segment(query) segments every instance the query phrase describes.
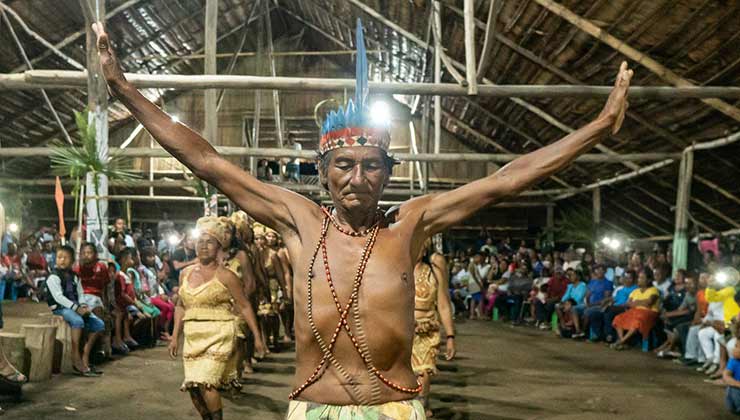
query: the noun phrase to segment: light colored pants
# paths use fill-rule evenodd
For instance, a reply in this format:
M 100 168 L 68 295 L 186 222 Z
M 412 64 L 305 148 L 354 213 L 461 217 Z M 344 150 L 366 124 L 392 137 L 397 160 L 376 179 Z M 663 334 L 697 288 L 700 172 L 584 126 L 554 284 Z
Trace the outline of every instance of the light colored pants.
M 699 341 L 698 334 L 701 328 L 701 325 L 694 325 L 689 328 L 686 340 L 685 347 L 684 358 L 687 359 L 695 360 L 701 363 L 705 363 L 706 359 L 704 355 Z
M 718 365 L 720 361 L 720 345 L 718 340 L 723 337 L 720 333 L 716 331 L 712 326 L 701 328 L 698 334 L 699 341 L 703 352 L 706 359 Z

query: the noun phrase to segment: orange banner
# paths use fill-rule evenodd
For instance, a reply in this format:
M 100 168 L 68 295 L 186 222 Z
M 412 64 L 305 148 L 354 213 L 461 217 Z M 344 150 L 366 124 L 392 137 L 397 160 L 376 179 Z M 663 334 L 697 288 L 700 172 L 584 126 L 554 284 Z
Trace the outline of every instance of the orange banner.
M 59 233 L 63 238 L 66 234 L 66 229 L 64 221 L 64 214 L 63 210 L 64 200 L 64 193 L 62 189 L 60 180 L 59 176 L 56 177 L 55 192 L 54 196 L 57 207 L 59 222 Z

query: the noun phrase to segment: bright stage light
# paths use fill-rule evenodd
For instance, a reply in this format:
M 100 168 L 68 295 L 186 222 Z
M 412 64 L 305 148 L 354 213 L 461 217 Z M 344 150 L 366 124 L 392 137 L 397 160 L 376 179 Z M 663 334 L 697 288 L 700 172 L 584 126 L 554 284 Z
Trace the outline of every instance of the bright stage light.
M 391 120 L 391 115 L 390 106 L 386 102 L 382 101 L 376 101 L 371 105 L 370 112 L 371 122 L 375 125 L 389 125 Z
M 608 246 L 613 250 L 617 250 L 621 246 L 621 242 L 618 239 L 614 238 L 609 242 L 609 244 Z
M 612 240 L 608 237 L 604 237 L 601 242 L 602 242 L 603 245 L 608 246 L 611 244 Z
M 729 279 L 729 275 L 725 272 L 723 271 L 721 271 L 715 274 L 715 276 L 717 282 L 723 285 L 727 283 Z
M 17 233 L 19 229 L 18 225 L 15 223 L 10 223 L 8 227 L 8 231 L 12 233 Z
M 168 242 L 171 246 L 175 246 L 176 245 L 180 242 L 180 238 L 175 234 L 171 234 L 168 238 Z

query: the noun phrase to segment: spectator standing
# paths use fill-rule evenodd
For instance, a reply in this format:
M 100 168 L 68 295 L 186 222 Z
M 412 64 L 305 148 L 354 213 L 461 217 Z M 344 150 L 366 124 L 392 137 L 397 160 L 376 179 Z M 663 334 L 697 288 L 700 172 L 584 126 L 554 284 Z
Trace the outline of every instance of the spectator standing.
M 481 251 L 474 254 L 468 269 L 470 276 L 470 280 L 468 283 L 468 291 L 470 294 L 470 298 L 469 319 L 480 319 L 481 315 L 481 310 L 482 292 L 487 286 L 487 281 L 491 266 L 485 263 Z
M 296 157 L 288 160 L 286 164 L 286 171 L 285 171 L 288 182 L 300 183 L 300 159 Z M 287 148 L 291 149 L 295 151 L 302 151 L 302 146 L 300 143 L 296 142 L 294 133 L 290 132 L 287 137 Z

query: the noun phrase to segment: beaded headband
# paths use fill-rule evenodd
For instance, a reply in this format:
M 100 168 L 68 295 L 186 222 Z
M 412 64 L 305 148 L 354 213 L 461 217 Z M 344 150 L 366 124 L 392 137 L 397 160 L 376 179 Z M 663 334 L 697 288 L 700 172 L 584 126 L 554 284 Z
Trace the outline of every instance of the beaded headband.
M 319 155 L 338 148 L 362 146 L 369 147 L 378 147 L 387 153 L 390 146 L 390 125 L 388 121 L 374 122 L 371 117 L 367 99 L 369 90 L 368 85 L 368 72 L 367 57 L 364 39 L 363 27 L 360 19 L 358 17 L 356 33 L 357 56 L 356 61 L 356 88 L 354 102 L 351 98 L 344 107 L 340 106 L 337 110 L 331 111 L 321 125 L 321 136 L 319 144 Z

